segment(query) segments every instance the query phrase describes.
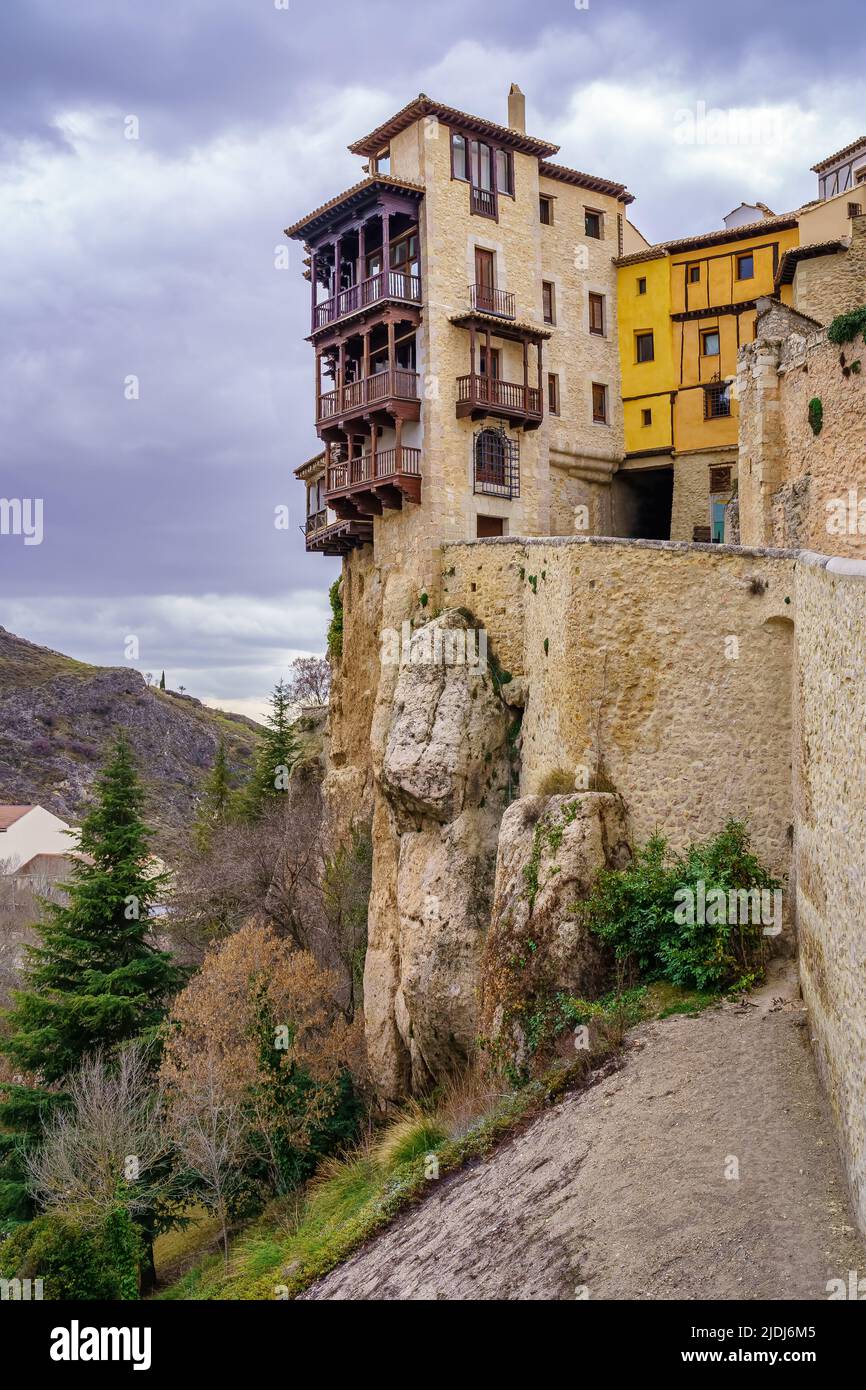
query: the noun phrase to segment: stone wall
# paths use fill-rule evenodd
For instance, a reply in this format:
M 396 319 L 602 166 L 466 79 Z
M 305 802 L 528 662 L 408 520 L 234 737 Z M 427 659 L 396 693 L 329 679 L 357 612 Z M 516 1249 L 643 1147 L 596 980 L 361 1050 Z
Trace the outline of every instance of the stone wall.
M 866 668 L 866 564 L 803 554 L 798 560 L 796 577 L 798 738 L 795 771 L 795 874 L 801 981 L 819 1066 L 833 1108 L 860 1225 L 866 1230 L 866 918 L 863 913 L 866 890 L 866 691 L 862 674 Z
M 749 818 L 758 852 L 780 872 L 787 871 L 791 819 L 791 695 L 794 601 L 793 556 L 659 542 L 564 538 L 556 540 L 494 541 L 445 546 L 444 603 L 468 607 L 488 629 L 492 649 L 507 670 L 527 676 L 529 690 L 522 730 L 521 796 L 536 794 L 559 774 L 574 781 L 576 769 L 587 767 L 590 786 L 618 792 L 627 806 L 631 837 L 639 843 L 660 827 L 679 849 L 691 839 L 714 834 L 731 815 Z
M 740 406 L 739 484 L 741 537 L 743 544 L 804 548 L 835 555 L 866 557 L 866 347 L 862 336 L 841 348 L 829 342 L 825 332 L 778 305 L 765 317 L 759 318 L 759 339 L 741 350 L 738 375 Z M 810 422 L 810 401 L 821 401 L 822 427 L 816 435 Z
M 850 244 L 846 250 L 823 256 L 800 261 L 795 271 L 793 300 L 795 308 L 825 325 L 837 315 L 859 307 L 866 302 L 866 215 L 851 219 Z M 850 201 L 857 201 L 853 194 L 848 194 Z M 801 237 L 805 230 L 801 226 Z

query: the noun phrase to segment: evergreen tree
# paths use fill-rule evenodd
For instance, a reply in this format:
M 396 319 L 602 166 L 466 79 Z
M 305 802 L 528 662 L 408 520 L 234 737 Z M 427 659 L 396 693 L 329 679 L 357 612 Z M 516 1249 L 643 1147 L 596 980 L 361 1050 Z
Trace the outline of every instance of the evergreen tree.
M 96 784 L 96 802 L 83 821 L 78 842 L 84 858 L 74 860 L 64 902 L 45 902 L 45 920 L 37 927 L 41 944 L 28 948 L 24 988 L 14 994 L 14 1005 L 7 1016 L 9 1035 L 0 1039 L 0 1050 L 23 1072 L 37 1079 L 36 1085 L 12 1084 L 0 1087 L 0 1177 L 0 1218 L 20 1219 L 26 1202 L 20 1163 L 20 1147 L 37 1139 L 45 1113 L 64 1100 L 59 1084 L 97 1047 L 109 1049 L 128 1039 L 155 1034 L 170 996 L 183 983 L 184 975 L 168 954 L 155 949 L 148 940 L 148 912 L 166 879 L 149 871 L 149 834 L 141 816 L 143 794 L 128 742 L 120 735 Z
M 224 740 L 220 738 L 214 763 L 210 773 L 204 784 L 194 830 L 194 839 L 199 850 L 206 851 L 214 828 L 224 824 L 230 819 L 235 798 Z
M 246 792 L 246 808 L 249 815 L 256 818 L 272 799 L 284 793 L 288 787 L 288 780 L 299 752 L 297 739 L 291 714 L 292 704 L 289 684 L 281 679 L 276 684 L 270 700 L 271 710 L 265 721 L 265 730 L 261 738 L 254 771 Z
M 163 669 L 160 678 L 159 687 L 162 691 L 166 689 L 165 673 Z

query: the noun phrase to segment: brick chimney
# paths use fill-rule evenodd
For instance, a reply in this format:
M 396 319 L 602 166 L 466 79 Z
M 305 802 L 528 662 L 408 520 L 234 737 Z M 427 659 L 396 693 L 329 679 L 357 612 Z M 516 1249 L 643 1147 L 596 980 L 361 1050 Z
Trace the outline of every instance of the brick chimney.
M 525 133 L 525 97 L 517 83 L 512 83 L 508 96 L 508 128 Z

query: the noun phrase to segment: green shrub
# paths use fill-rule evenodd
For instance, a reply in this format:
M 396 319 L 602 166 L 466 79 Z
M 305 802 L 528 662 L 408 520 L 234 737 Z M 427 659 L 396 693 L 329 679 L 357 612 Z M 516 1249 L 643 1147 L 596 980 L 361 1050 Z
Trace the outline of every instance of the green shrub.
M 862 306 L 856 309 L 838 316 L 828 326 L 827 335 L 830 342 L 840 345 L 853 341 L 860 334 L 866 330 L 866 306 Z
M 343 619 L 344 613 L 342 595 L 342 578 L 337 578 L 329 588 L 329 598 L 332 614 L 327 635 L 328 654 L 331 661 L 338 661 L 342 658 L 343 644 Z
M 684 988 L 719 992 L 754 978 L 761 971 L 764 941 L 762 922 L 677 921 L 678 892 L 689 889 L 698 897 L 698 885 L 703 881 L 705 898 L 714 890 L 775 890 L 780 886 L 750 850 L 748 831 L 743 823 L 730 820 L 720 834 L 705 844 L 691 844 L 684 855 L 672 855 L 664 838 L 657 834 L 636 852 L 632 865 L 622 870 L 603 870 L 598 876 L 589 897 L 575 909 L 591 930 L 613 949 L 618 960 L 627 962 L 644 981 L 665 979 Z M 695 917 L 717 915 L 709 911 Z
M 815 397 L 810 400 L 808 406 L 808 415 L 810 426 L 815 436 L 819 435 L 823 427 L 823 406 L 820 398 Z
M 20 1227 L 0 1245 L 0 1275 L 4 1278 L 41 1278 L 44 1282 L 44 1298 L 57 1301 L 86 1300 L 134 1301 L 139 1296 L 139 1268 L 142 1252 L 140 1237 L 127 1212 L 118 1208 L 108 1214 L 97 1226 L 85 1225 L 74 1213 L 57 1211 L 47 1213 Z

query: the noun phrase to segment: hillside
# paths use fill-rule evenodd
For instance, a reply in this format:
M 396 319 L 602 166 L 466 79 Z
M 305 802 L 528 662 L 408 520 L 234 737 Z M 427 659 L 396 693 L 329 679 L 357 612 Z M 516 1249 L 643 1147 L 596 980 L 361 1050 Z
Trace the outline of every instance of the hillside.
M 148 794 L 147 816 L 163 842 L 190 817 L 201 784 L 212 764 L 220 736 L 224 738 L 231 768 L 240 775 L 247 771 L 256 742 L 258 725 L 244 717 L 208 708 L 194 698 L 148 686 L 141 674 L 132 668 L 95 667 L 31 643 L 0 628 L 0 803 L 36 803 L 75 823 L 84 810 L 107 743 L 118 728 L 127 730 Z

